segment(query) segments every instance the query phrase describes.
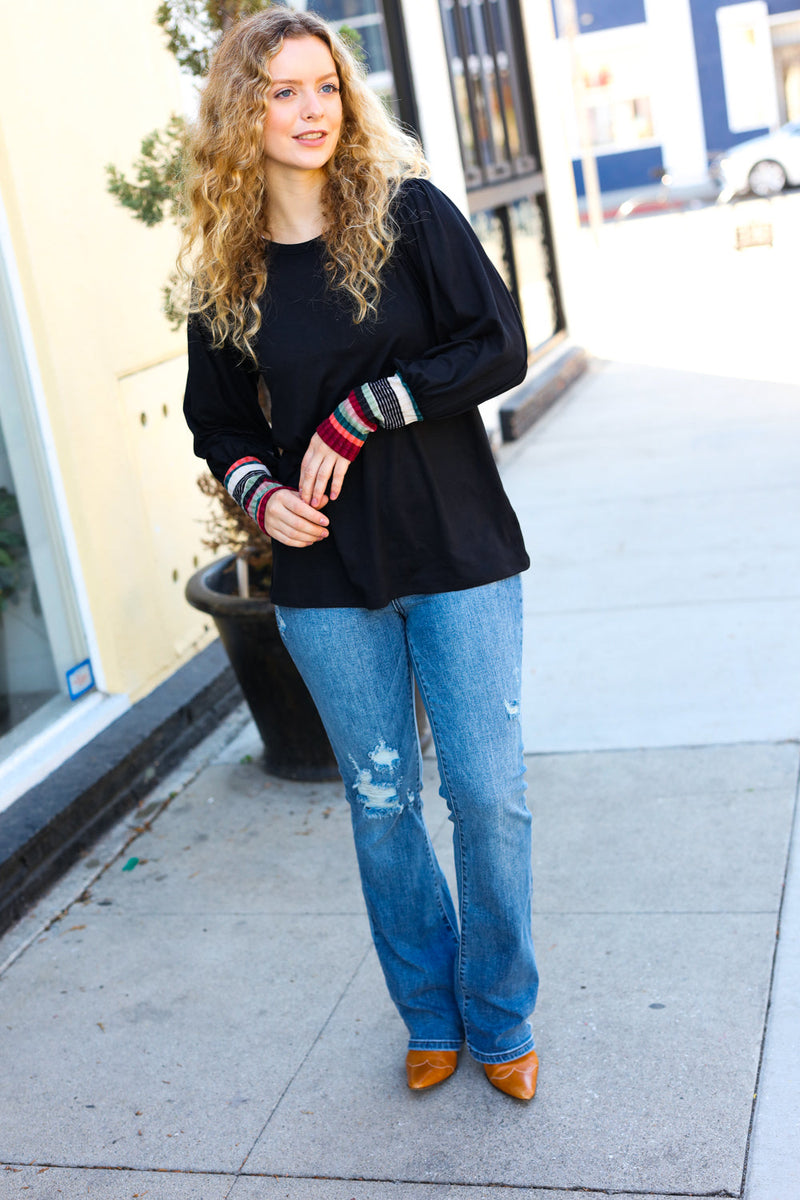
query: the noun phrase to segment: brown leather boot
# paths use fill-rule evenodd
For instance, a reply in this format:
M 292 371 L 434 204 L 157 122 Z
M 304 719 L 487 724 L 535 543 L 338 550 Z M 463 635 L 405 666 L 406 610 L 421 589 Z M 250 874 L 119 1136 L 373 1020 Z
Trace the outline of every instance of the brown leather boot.
M 529 1100 L 535 1095 L 539 1065 L 536 1051 L 532 1050 L 527 1054 L 515 1060 L 499 1064 L 484 1064 L 484 1070 L 491 1084 L 501 1091 L 518 1099 Z
M 458 1055 L 456 1051 L 414 1050 L 409 1050 L 406 1057 L 406 1066 L 408 1085 L 412 1090 L 421 1090 L 439 1083 L 454 1073 L 457 1067 Z

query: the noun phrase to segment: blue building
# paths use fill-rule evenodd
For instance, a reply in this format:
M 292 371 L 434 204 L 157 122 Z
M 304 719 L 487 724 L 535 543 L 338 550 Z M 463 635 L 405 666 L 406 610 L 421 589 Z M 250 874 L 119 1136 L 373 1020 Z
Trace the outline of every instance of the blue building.
M 680 185 L 699 184 L 707 177 L 708 158 L 717 152 L 800 116 L 800 0 L 576 0 L 579 28 L 576 43 L 602 191 L 631 190 L 653 182 L 664 170 Z M 564 37 L 560 37 L 564 60 L 565 111 L 571 111 L 568 55 Z M 583 187 L 578 156 L 577 129 L 571 131 L 579 192 Z M 559 0 L 554 0 L 554 14 L 559 35 L 564 33 Z

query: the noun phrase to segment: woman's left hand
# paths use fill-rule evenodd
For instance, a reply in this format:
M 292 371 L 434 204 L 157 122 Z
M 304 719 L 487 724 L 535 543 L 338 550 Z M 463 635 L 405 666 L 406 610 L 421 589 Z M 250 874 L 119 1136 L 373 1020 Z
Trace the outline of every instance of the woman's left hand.
M 335 500 L 339 495 L 346 472 L 350 464 L 349 460 L 332 449 L 315 433 L 312 437 L 301 464 L 299 491 L 301 498 L 313 507 L 318 509 L 321 504 L 327 487 L 330 481 L 330 500 Z

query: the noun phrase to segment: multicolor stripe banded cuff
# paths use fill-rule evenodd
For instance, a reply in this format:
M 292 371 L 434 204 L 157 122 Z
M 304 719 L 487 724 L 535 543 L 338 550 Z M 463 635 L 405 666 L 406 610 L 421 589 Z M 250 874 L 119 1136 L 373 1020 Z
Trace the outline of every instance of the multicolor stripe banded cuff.
M 367 415 L 359 403 L 355 390 L 317 427 L 317 432 L 326 445 L 351 462 L 356 458 L 369 434 L 377 428 L 378 424 Z
M 274 479 L 261 461 L 254 457 L 245 457 L 233 463 L 225 475 L 224 486 L 231 496 L 256 523 L 265 534 L 264 515 L 267 502 L 273 493 L 287 487 Z
M 317 429 L 317 433 L 328 446 L 351 461 L 355 459 L 369 434 L 377 428 L 398 429 L 421 420 L 422 416 L 410 392 L 399 374 L 356 387 L 349 395 Z
M 422 420 L 422 415 L 409 389 L 400 375 L 396 374 L 390 377 L 380 379 L 355 389 L 355 394 L 365 411 L 382 427 L 389 430 L 398 429 Z

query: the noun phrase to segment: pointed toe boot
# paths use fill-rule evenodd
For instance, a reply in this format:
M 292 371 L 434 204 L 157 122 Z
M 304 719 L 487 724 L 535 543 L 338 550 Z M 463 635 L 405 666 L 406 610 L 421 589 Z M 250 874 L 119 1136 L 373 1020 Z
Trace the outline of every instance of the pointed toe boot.
M 413 1090 L 422 1090 L 438 1084 L 455 1072 L 458 1060 L 457 1051 L 409 1050 L 406 1059 L 406 1067 L 408 1086 Z
M 484 1064 L 484 1070 L 491 1084 L 499 1090 L 513 1097 L 523 1100 L 532 1100 L 536 1090 L 538 1071 L 538 1058 L 536 1052 L 532 1050 L 528 1054 L 509 1062 L 497 1064 Z

